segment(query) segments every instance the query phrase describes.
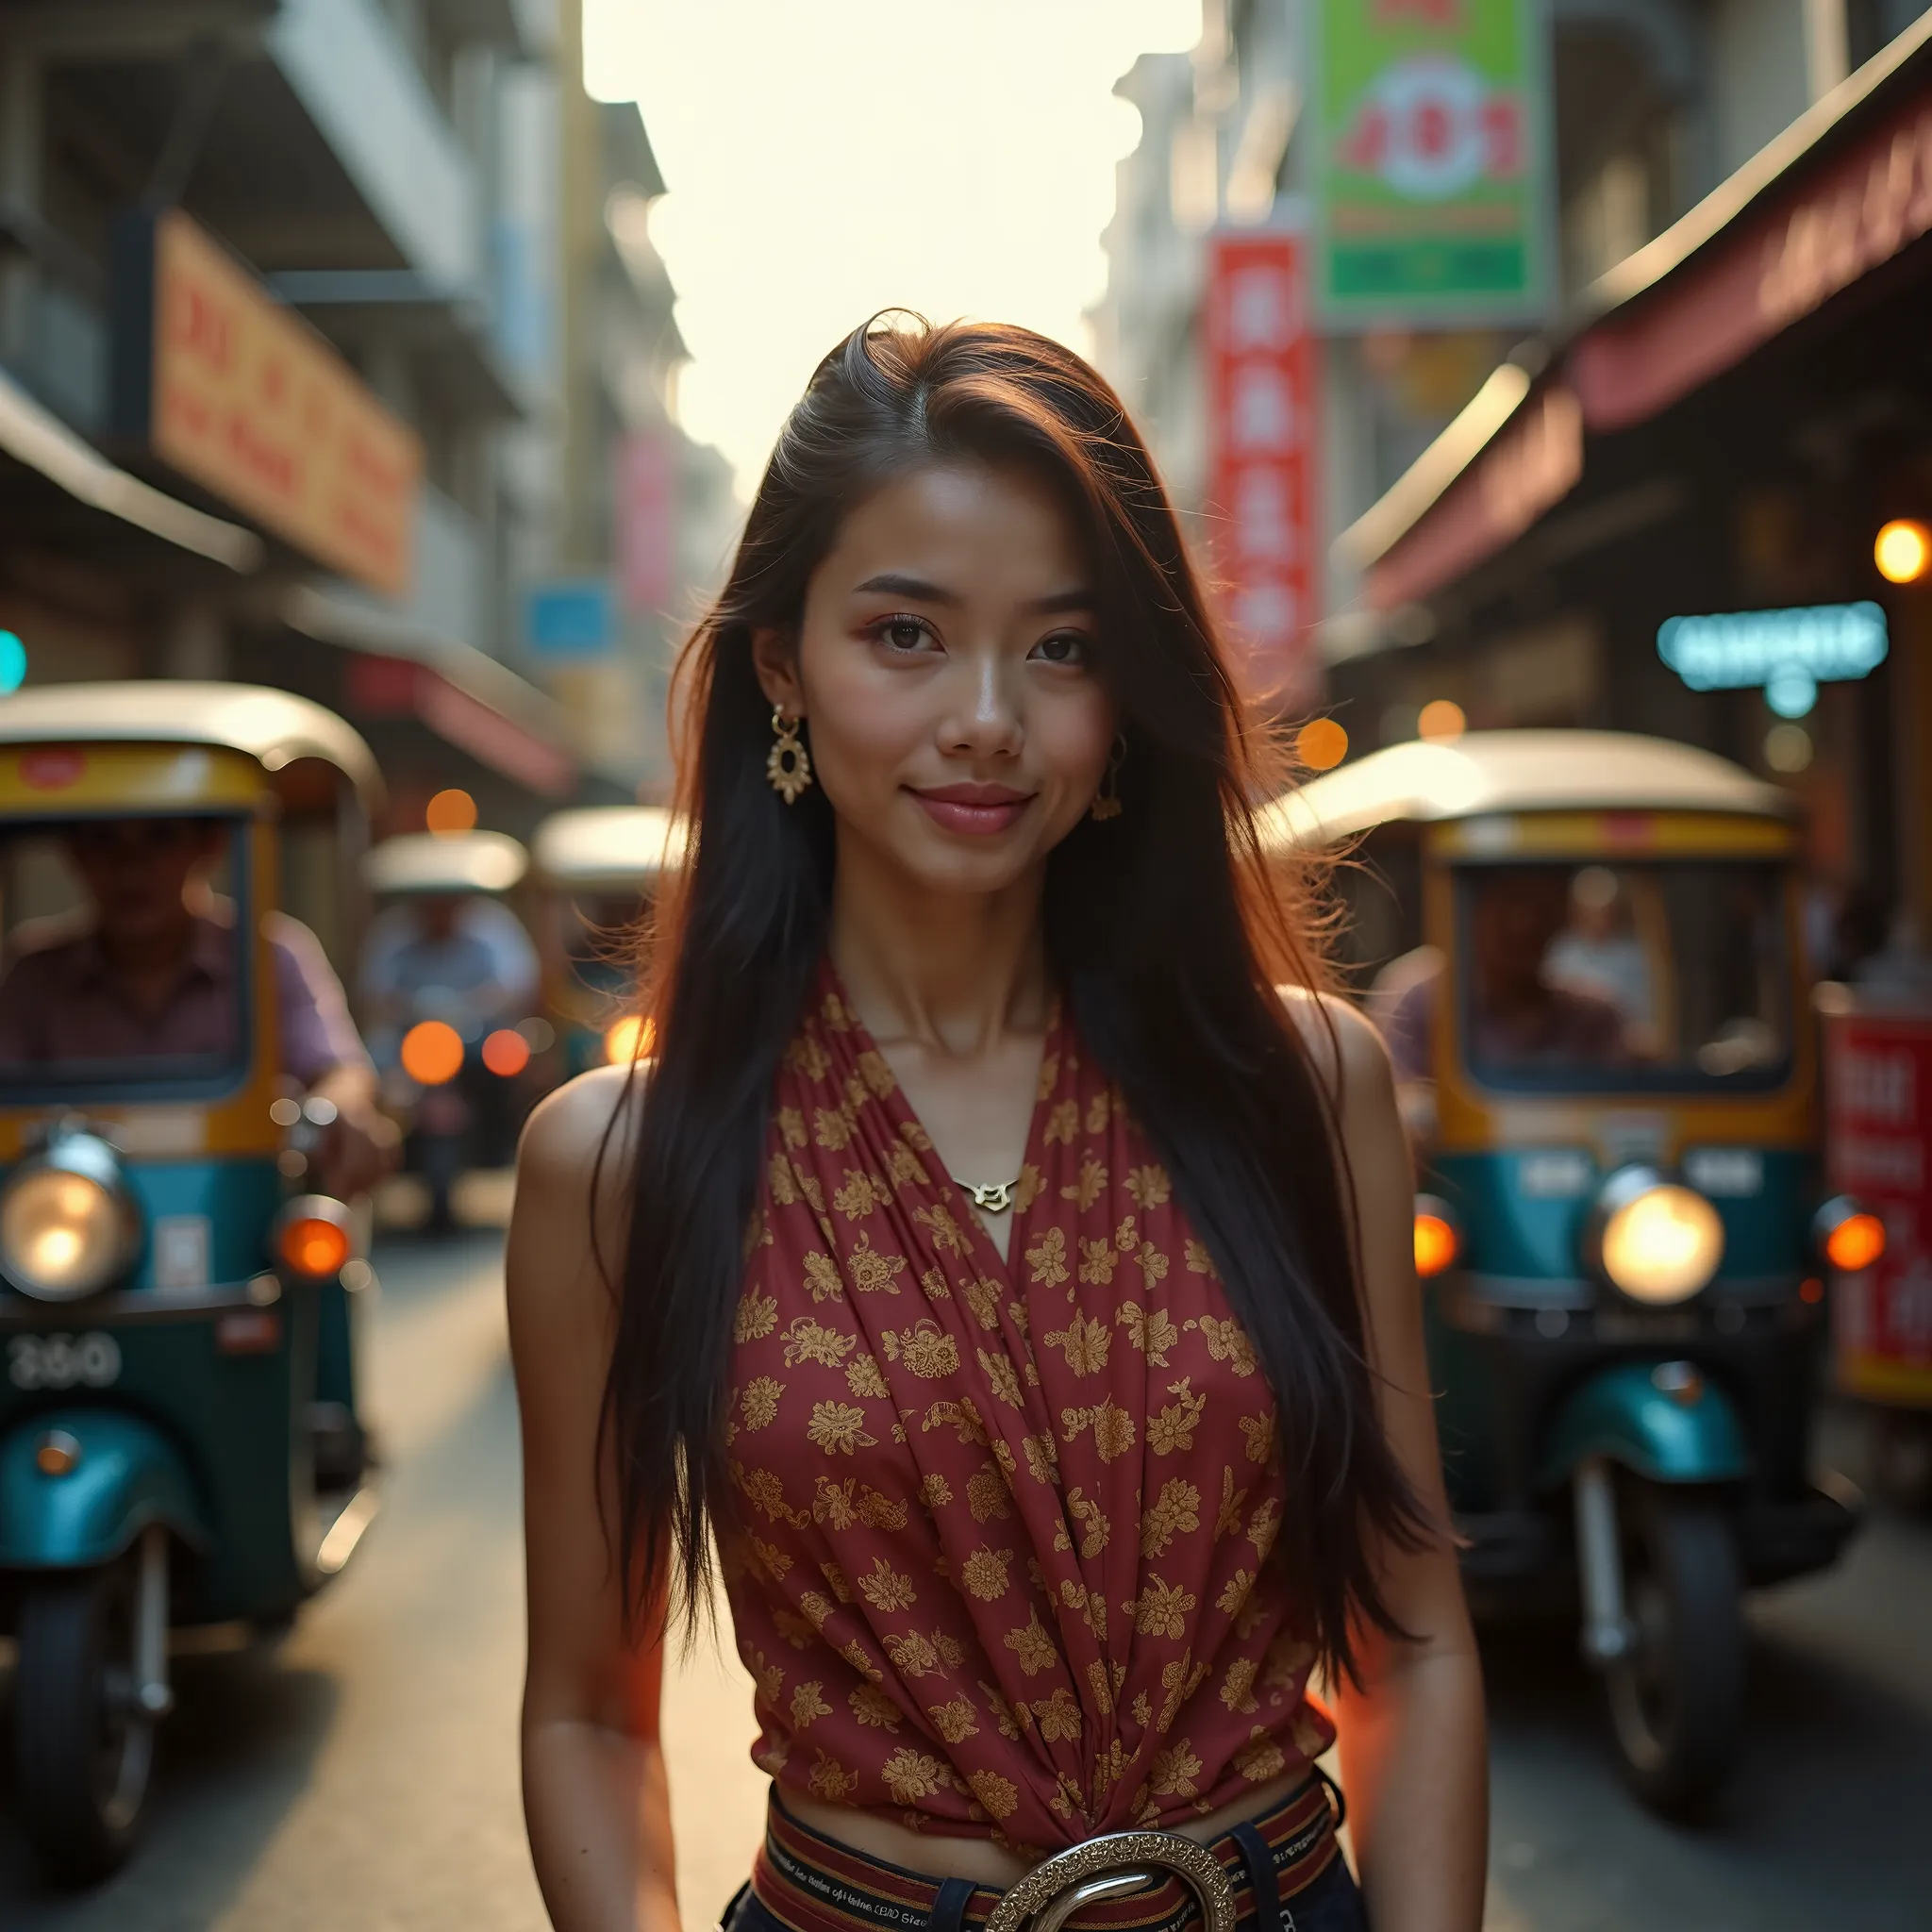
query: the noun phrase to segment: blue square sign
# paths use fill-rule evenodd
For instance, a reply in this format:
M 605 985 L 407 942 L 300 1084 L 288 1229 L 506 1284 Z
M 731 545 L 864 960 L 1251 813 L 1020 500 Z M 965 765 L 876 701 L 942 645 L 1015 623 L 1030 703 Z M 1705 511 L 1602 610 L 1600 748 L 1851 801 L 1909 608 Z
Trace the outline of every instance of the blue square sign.
M 608 579 L 589 577 L 556 581 L 532 586 L 525 594 L 525 631 L 526 645 L 533 655 L 552 659 L 585 658 L 607 655 L 614 646 L 618 625 L 613 587 Z

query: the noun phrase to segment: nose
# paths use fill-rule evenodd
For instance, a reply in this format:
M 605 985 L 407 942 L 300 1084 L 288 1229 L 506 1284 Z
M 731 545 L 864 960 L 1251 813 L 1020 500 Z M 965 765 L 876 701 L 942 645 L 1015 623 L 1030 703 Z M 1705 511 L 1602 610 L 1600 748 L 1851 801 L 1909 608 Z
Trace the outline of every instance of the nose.
M 962 658 L 959 677 L 954 685 L 954 700 L 941 725 L 941 744 L 950 752 L 983 758 L 1014 757 L 1019 751 L 1025 736 L 1020 699 L 1022 680 L 1015 668 L 1004 662 L 1000 653 L 989 652 Z

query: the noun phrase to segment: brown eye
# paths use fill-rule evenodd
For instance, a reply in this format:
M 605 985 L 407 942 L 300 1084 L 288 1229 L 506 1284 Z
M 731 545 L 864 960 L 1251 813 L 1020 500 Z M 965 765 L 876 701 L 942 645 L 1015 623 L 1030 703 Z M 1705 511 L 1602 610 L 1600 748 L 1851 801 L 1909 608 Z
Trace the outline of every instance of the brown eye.
M 891 617 L 872 627 L 874 636 L 893 653 L 910 654 L 921 651 L 931 636 L 928 628 L 922 621 L 908 617 Z
M 1056 633 L 1041 641 L 1034 648 L 1034 655 L 1044 661 L 1059 665 L 1081 666 L 1088 660 L 1088 641 L 1076 633 Z

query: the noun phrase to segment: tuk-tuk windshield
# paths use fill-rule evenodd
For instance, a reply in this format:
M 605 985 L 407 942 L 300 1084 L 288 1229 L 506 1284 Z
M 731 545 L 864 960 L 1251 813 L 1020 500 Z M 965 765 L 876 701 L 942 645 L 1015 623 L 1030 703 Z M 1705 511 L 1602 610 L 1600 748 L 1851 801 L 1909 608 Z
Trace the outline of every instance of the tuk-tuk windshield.
M 1784 872 L 1766 863 L 1690 860 L 1571 864 L 1495 864 L 1462 868 L 1457 882 L 1462 1047 L 1473 1075 L 1489 1086 L 1595 1091 L 1770 1088 L 1782 1082 L 1790 1067 L 1792 1017 Z
M 27 1102 L 106 1097 L 161 1089 L 202 1093 L 227 1084 L 244 1063 L 248 1038 L 246 921 L 238 901 L 244 835 L 238 820 L 202 816 L 104 817 L 9 828 L 0 841 L 0 1099 Z

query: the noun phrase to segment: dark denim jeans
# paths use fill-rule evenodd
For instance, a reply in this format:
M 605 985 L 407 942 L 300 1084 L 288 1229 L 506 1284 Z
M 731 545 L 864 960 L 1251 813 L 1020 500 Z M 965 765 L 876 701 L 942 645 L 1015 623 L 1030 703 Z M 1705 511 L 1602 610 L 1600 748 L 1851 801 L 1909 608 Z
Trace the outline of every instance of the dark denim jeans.
M 1338 1854 L 1321 1878 L 1282 1905 L 1280 1932 L 1370 1932 L 1361 1896 L 1345 1859 Z M 724 1914 L 723 1932 L 789 1932 L 787 1928 L 754 1897 L 747 1886 L 736 1897 Z M 1238 1922 L 1238 1932 L 1256 1932 L 1255 1914 L 1245 1912 Z

